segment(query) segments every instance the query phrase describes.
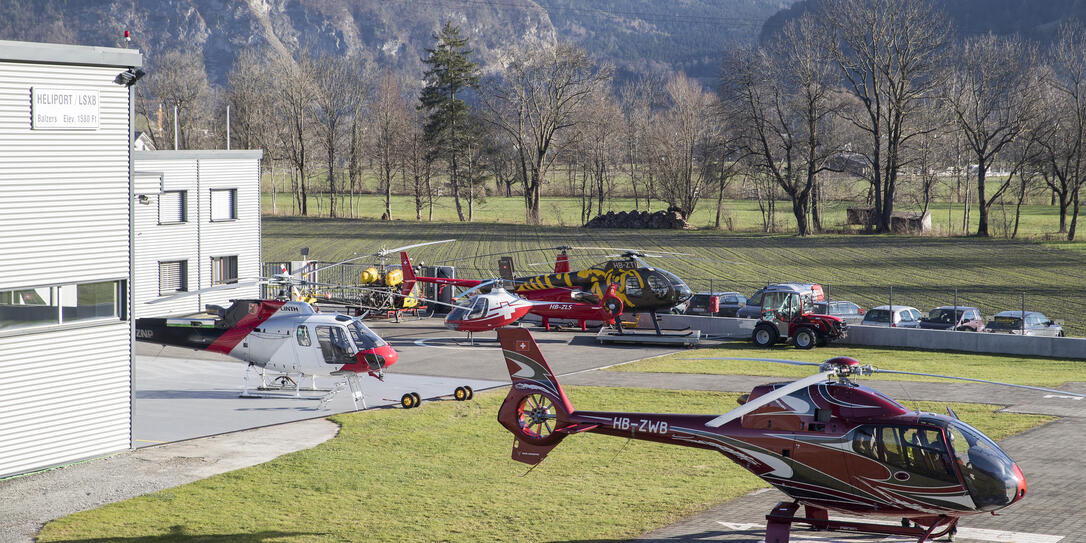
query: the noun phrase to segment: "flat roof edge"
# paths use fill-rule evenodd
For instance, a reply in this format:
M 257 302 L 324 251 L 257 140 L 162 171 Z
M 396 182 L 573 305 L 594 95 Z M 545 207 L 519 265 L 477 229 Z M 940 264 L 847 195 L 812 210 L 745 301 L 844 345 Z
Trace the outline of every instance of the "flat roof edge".
M 126 49 L 106 47 L 31 42 L 9 41 L 0 40 L 0 62 L 16 62 L 131 67 L 142 67 L 143 56 L 138 49 Z
M 255 150 L 176 150 L 133 151 L 132 156 L 134 160 L 167 160 L 190 159 L 262 159 L 263 154 L 263 150 L 259 149 Z

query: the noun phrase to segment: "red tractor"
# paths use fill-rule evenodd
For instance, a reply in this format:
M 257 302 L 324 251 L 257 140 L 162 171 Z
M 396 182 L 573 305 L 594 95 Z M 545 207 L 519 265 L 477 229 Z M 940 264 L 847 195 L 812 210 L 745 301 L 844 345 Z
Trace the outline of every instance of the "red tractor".
M 763 291 L 760 320 L 755 326 L 752 336 L 754 344 L 761 347 L 768 347 L 778 342 L 790 339 L 797 348 L 809 349 L 817 345 L 822 346 L 843 336 L 847 326 L 843 319 L 828 315 L 813 314 L 814 302 L 825 300 L 821 286 L 816 284 L 769 284 Z

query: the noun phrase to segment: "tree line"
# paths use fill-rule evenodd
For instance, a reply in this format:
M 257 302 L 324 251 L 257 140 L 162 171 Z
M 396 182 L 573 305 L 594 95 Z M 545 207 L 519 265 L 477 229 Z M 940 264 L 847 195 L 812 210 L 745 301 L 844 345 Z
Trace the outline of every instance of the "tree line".
M 929 211 L 939 190 L 965 204 L 964 227 L 975 210 L 978 236 L 989 236 L 992 205 L 1010 201 L 1015 209 L 1012 235 L 1017 235 L 1019 210 L 1030 197 L 1045 197 L 1059 207 L 1059 232 L 1074 240 L 1086 167 L 1086 34 L 1080 23 L 1063 23 L 1052 46 L 1044 48 L 1015 36 L 986 35 L 955 42 L 945 17 L 927 0 L 825 0 L 759 46 L 734 47 L 721 60 L 721 75 L 713 90 L 683 74 L 649 75 L 616 87 L 611 68 L 570 43 L 510 49 L 498 65 L 483 70 L 473 59 L 469 41 L 449 22 L 433 35 L 421 82 L 379 67 L 361 57 L 251 49 L 239 53 L 224 90 L 209 85 L 199 56 L 173 50 L 151 61 L 152 72 L 137 88 L 137 113 L 147 119 L 147 133 L 159 149 L 222 147 L 224 110 L 229 106 L 230 145 L 235 148 L 262 148 L 272 177 L 285 179 L 294 213 L 311 214 L 311 193 L 326 193 L 330 216 L 358 216 L 358 196 L 365 191 L 384 194 L 386 218 L 392 218 L 392 194 L 413 195 L 416 219 L 432 218 L 435 199 L 451 197 L 461 221 L 473 220 L 476 204 L 489 193 L 523 197 L 526 221 L 541 223 L 540 193 L 545 185 L 580 198 L 582 223 L 603 212 L 608 198 L 632 193 L 635 208 L 675 207 L 690 215 L 707 198 L 716 205 L 715 226 L 727 221 L 724 199 L 737 178 L 763 208 L 764 229 L 772 229 L 776 200 L 787 201 L 800 236 L 824 230 L 822 204 L 861 184 L 860 198 L 871 207 L 869 230 L 887 233 L 896 207 Z M 376 186 L 366 187 L 364 174 L 376 174 Z

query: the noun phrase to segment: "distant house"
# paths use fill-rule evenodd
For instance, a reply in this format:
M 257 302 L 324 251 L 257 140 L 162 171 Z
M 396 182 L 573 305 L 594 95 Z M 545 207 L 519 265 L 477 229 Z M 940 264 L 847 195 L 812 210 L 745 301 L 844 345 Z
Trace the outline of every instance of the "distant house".
M 826 165 L 830 170 L 858 177 L 867 177 L 869 173 L 869 162 L 862 154 L 853 152 L 840 152 L 828 157 Z

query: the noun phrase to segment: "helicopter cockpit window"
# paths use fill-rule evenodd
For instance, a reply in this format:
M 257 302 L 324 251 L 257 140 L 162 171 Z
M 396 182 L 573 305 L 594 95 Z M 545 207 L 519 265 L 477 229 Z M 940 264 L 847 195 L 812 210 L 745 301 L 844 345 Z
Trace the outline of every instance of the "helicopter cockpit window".
M 651 274 L 646 276 L 646 281 L 649 287 L 657 298 L 663 299 L 667 297 L 669 289 L 669 287 L 667 283 L 657 276 Z
M 485 316 L 488 310 L 488 299 L 481 296 L 477 298 L 472 306 L 471 311 L 468 317 L 470 319 L 476 319 Z
M 337 326 L 316 326 L 315 329 L 316 336 L 323 356 L 326 363 L 333 364 L 348 364 L 354 362 L 354 359 L 350 352 L 352 347 L 345 328 Z
M 365 350 L 372 349 L 386 345 L 385 341 L 374 333 L 364 324 L 355 319 L 349 324 L 348 329 L 355 344 L 361 349 Z
M 296 334 L 297 341 L 298 345 L 303 346 L 311 346 L 311 341 L 307 327 L 303 325 L 297 327 Z
M 627 296 L 632 297 L 640 297 L 642 294 L 642 289 L 640 279 L 635 275 L 631 274 L 626 276 L 624 289 Z
M 935 428 L 890 426 L 875 427 L 868 425 L 856 428 L 853 437 L 853 450 L 860 454 L 911 474 L 951 483 L 957 482 L 950 463 L 946 445 L 941 431 Z

